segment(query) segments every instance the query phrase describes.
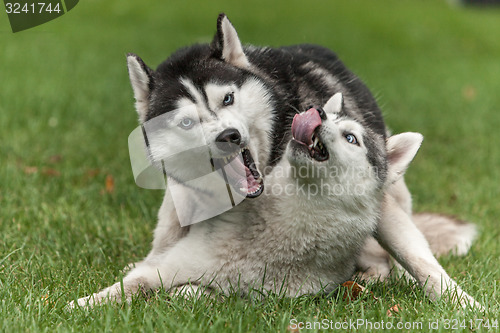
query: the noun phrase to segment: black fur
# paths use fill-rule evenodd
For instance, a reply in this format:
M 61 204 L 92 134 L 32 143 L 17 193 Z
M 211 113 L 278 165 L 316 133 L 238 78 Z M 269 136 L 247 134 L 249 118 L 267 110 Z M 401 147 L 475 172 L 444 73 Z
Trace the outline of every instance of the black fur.
M 153 70 L 148 67 L 140 57 L 133 53 L 128 53 L 127 56 L 128 57 L 132 56 L 133 57 L 137 60 L 142 69 L 147 75 L 149 79 L 148 86 L 148 88 L 150 92 L 154 90 Z
M 146 121 L 176 108 L 175 103 L 181 97 L 193 98 L 179 81 L 181 77 L 189 78 L 197 86 L 201 88 L 208 82 L 231 83 L 239 86 L 250 76 L 258 78 L 269 89 L 274 105 L 274 128 L 271 135 L 272 143 L 269 160 L 271 166 L 278 162 L 291 135 L 290 127 L 294 115 L 306 109 L 308 105 L 323 105 L 334 93 L 342 92 L 345 100 L 349 101 L 344 109 L 346 113 L 355 118 L 373 131 L 384 143 L 386 134 L 386 130 L 380 109 L 371 93 L 359 78 L 346 68 L 334 52 L 316 45 L 301 45 L 277 48 L 245 47 L 244 52 L 252 66 L 248 68 L 235 67 L 221 59 L 224 37 L 221 27 L 221 23 L 225 16 L 221 14 L 218 19 L 217 32 L 211 44 L 196 45 L 178 50 L 159 66 L 151 75 L 152 88 Z M 327 84 L 316 69 L 330 73 L 338 80 L 337 84 Z M 372 156 L 370 161 L 376 163 L 376 158 Z
M 212 51 L 212 55 L 216 58 L 222 59 L 222 54 L 224 41 L 224 37 L 222 29 L 222 22 L 226 16 L 226 15 L 222 13 L 218 15 L 217 26 L 217 31 L 213 39 L 211 46 Z

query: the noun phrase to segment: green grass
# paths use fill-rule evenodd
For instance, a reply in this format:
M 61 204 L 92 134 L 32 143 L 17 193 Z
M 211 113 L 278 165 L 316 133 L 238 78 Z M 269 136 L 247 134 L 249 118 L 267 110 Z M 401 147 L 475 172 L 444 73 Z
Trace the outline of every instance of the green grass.
M 0 331 L 208 331 L 212 332 L 285 331 L 292 317 L 302 322 L 326 319 L 336 322 L 363 319 L 373 322 L 423 322 L 423 331 L 428 331 L 428 324 L 440 320 L 439 331 L 446 331 L 444 319 L 470 320 L 477 318 L 500 319 L 499 266 L 500 167 L 500 93 L 500 11 L 496 9 L 458 8 L 436 1 L 303 1 L 209 2 L 158 2 L 145 4 L 138 1 L 106 1 L 86 0 L 61 18 L 27 31 L 11 34 L 6 14 L 0 14 L 0 243 Z M 125 53 L 136 52 L 153 68 L 176 49 L 194 42 L 209 42 L 215 29 L 216 15 L 223 10 L 229 15 L 244 42 L 275 46 L 306 42 L 322 44 L 335 50 L 352 70 L 364 79 L 380 101 L 388 124 L 395 132 L 416 131 L 425 134 L 424 144 L 408 173 L 407 181 L 413 194 L 416 210 L 449 213 L 476 222 L 482 232 L 466 257 L 445 257 L 439 260 L 454 279 L 487 308 L 486 316 L 472 311 L 462 312 L 443 302 L 430 303 L 419 289 L 405 279 L 367 285 L 377 299 L 367 296 L 350 303 L 332 298 L 301 297 L 296 300 L 273 296 L 263 301 L 230 296 L 219 302 L 209 299 L 189 300 L 170 298 L 162 291 L 147 301 L 139 298 L 130 305 L 107 305 L 88 311 L 64 312 L 65 303 L 111 284 L 121 275 L 120 271 L 127 263 L 139 260 L 148 253 L 162 193 L 135 187 L 128 158 L 127 137 L 137 123 L 125 63 Z M 387 310 L 398 303 L 401 311 L 388 318 Z M 106 178 L 114 179 L 114 191 L 106 191 Z

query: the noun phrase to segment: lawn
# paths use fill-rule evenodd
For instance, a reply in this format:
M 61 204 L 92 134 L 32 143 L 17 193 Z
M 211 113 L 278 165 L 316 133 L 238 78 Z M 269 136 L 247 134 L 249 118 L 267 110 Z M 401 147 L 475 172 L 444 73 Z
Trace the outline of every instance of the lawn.
M 331 321 L 335 323 L 363 320 L 372 323 L 422 323 L 421 331 L 448 331 L 447 324 L 478 319 L 500 320 L 500 262 L 498 217 L 500 213 L 500 91 L 500 9 L 451 6 L 446 1 L 287 1 L 217 2 L 157 2 L 84 0 L 62 17 L 32 29 L 12 34 L 6 14 L 0 14 L 0 240 L 0 331 L 208 331 L 212 332 L 293 331 L 295 322 Z M 377 97 L 389 125 L 394 132 L 419 131 L 425 136 L 423 147 L 406 175 L 416 210 L 448 213 L 476 223 L 481 233 L 466 257 L 447 256 L 439 259 L 449 274 L 487 309 L 486 314 L 459 310 L 443 302 L 431 303 L 417 286 L 403 279 L 365 285 L 371 293 L 349 302 L 340 298 L 301 297 L 294 300 L 273 295 L 263 302 L 230 295 L 220 302 L 203 297 L 193 300 L 170 298 L 162 290 L 147 300 L 136 298 L 131 305 L 105 305 L 92 310 L 64 311 L 66 303 L 108 286 L 119 278 L 124 266 L 147 255 L 163 192 L 138 188 L 133 181 L 128 154 L 127 135 L 138 125 L 124 59 L 127 52 L 137 53 L 153 68 L 177 48 L 197 42 L 211 41 L 218 12 L 226 12 L 245 43 L 276 46 L 300 43 L 317 43 L 334 49 L 349 67 L 363 79 Z M 499 331 L 482 327 L 473 321 L 475 331 Z M 347 331 L 368 331 L 366 324 Z M 400 311 L 387 312 L 397 304 Z M 457 331 L 470 331 L 459 326 Z

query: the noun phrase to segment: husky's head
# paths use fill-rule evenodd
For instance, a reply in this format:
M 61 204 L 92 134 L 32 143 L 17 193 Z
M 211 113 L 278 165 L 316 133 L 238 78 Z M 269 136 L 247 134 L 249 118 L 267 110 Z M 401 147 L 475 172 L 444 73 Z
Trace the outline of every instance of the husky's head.
M 208 149 L 209 158 L 213 166 L 224 165 L 237 156 L 247 184 L 246 197 L 257 197 L 262 191 L 263 187 L 259 165 L 265 165 L 268 153 L 272 120 L 273 101 L 268 87 L 248 69 L 250 65 L 234 28 L 225 15 L 221 14 L 218 19 L 217 30 L 213 42 L 209 45 L 195 45 L 178 51 L 159 66 L 156 71 L 149 68 L 138 56 L 130 53 L 127 57 L 129 74 L 134 93 L 139 120 L 142 125 L 161 119 L 153 126 L 162 140 L 149 140 L 150 156 L 153 161 L 159 161 L 186 147 L 196 148 L 204 144 Z M 194 154 L 182 154 L 178 167 L 165 170 L 174 178 L 181 180 L 188 180 L 199 174 L 199 162 Z
M 378 192 L 386 186 L 395 182 L 401 177 L 418 150 L 423 139 L 422 135 L 418 133 L 403 133 L 385 139 L 350 116 L 348 110 L 344 110 L 342 94 L 336 93 L 323 107 L 311 108 L 307 111 L 295 116 L 292 126 L 292 132 L 293 138 L 289 144 L 285 153 L 291 165 L 300 170 L 294 174 L 300 179 L 310 182 L 327 180 L 332 183 L 340 185 L 345 193 L 362 192 L 369 195 Z

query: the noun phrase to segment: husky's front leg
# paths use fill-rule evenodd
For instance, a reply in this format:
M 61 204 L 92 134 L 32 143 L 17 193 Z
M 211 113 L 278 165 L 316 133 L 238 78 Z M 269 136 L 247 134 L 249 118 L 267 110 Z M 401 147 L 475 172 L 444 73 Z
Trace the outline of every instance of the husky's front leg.
M 159 270 L 154 266 L 144 262 L 135 265 L 135 266 L 125 277 L 122 282 L 118 282 L 92 295 L 78 299 L 75 304 L 75 300 L 68 304 L 69 308 L 73 308 L 76 306 L 92 306 L 110 301 L 118 302 L 122 302 L 122 296 L 124 296 L 126 301 L 130 301 L 132 296 L 136 294 L 141 290 L 145 291 L 152 289 L 159 288 L 162 283 Z
M 419 231 L 409 215 L 396 200 L 389 190 L 385 197 L 384 203 L 382 209 L 382 215 L 376 233 L 376 237 L 379 242 L 421 285 L 425 286 L 426 293 L 433 300 L 437 299 L 446 292 L 450 292 L 450 297 L 452 301 L 457 301 L 464 307 L 470 306 L 482 309 L 482 306 L 466 293 L 462 291 L 455 281 L 450 278 L 431 252 L 429 245 L 423 234 Z
M 169 289 L 173 287 L 189 284 L 201 284 L 205 279 L 209 282 L 220 263 L 208 244 L 203 241 L 202 237 L 186 237 L 182 239 L 163 256 L 149 257 L 140 263 L 127 274 L 123 280 L 90 296 L 85 297 L 69 304 L 70 309 L 76 306 L 93 306 L 101 303 L 113 301 L 118 302 L 126 300 L 130 301 L 132 296 L 140 291 L 152 290 L 162 287 Z

